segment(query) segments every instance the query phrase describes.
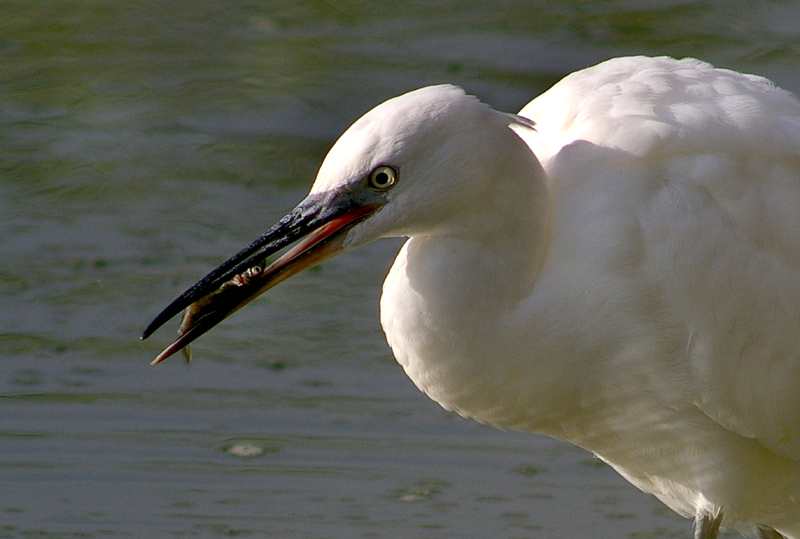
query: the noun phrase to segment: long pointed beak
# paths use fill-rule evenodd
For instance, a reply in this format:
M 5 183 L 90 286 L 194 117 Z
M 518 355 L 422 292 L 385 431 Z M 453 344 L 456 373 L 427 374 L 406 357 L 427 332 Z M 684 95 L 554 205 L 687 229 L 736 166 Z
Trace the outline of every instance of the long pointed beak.
M 189 360 L 187 345 L 258 296 L 287 278 L 342 251 L 346 232 L 381 207 L 381 203 L 357 204 L 350 198 L 330 195 L 309 196 L 262 236 L 247 247 L 226 261 L 187 290 L 166 307 L 147 327 L 141 338 L 145 339 L 180 312 L 184 311 L 177 339 L 157 356 L 151 364 L 157 364 L 182 349 Z M 266 267 L 267 258 L 281 249 L 301 239 L 304 240 Z

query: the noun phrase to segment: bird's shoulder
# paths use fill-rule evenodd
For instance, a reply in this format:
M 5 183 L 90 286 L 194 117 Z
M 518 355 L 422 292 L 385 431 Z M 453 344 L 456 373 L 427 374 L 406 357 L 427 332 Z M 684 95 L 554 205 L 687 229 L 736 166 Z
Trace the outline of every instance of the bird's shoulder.
M 694 404 L 723 426 L 796 460 L 800 460 L 800 394 L 795 390 L 800 377 L 800 116 L 798 100 L 765 79 L 719 69 L 695 60 L 622 58 L 571 75 L 523 109 L 520 114 L 537 122 L 537 132 L 519 133 L 541 161 L 550 178 L 555 195 L 553 252 L 560 268 L 569 267 L 586 283 L 612 283 L 614 298 L 626 317 L 651 316 L 671 335 L 683 335 L 675 353 L 681 355 Z M 650 301 L 646 310 L 635 306 L 646 290 Z M 607 292 L 589 290 L 586 294 L 607 298 Z
M 696 59 L 675 60 L 671 58 L 628 57 L 614 59 L 569 75 L 524 107 L 519 114 L 537 122 L 537 134 L 524 137 L 543 164 L 573 141 L 584 141 L 641 156 L 688 151 L 754 151 L 800 155 L 800 104 L 792 94 L 777 87 L 765 78 L 717 68 Z

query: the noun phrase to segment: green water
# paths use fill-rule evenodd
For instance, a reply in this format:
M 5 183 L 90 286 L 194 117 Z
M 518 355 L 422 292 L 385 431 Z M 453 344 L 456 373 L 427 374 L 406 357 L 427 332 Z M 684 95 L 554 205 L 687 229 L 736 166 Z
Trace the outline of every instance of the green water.
M 455 82 L 499 109 L 514 111 L 566 73 L 613 56 L 636 53 L 698 56 L 721 66 L 763 74 L 791 90 L 800 91 L 800 7 L 796 2 L 566 1 L 350 2 L 15 0 L 0 5 L 0 537 L 120 537 L 455 538 L 688 537 L 690 524 L 633 488 L 585 452 L 539 436 L 497 431 L 448 414 L 417 391 L 390 357 L 376 318 L 379 286 L 399 244 L 378 243 L 291 279 L 200 340 L 194 348 L 196 362 L 188 369 L 176 359 L 153 369 L 147 363 L 169 339 L 169 329 L 142 344 L 137 338 L 148 321 L 179 292 L 266 229 L 302 197 L 333 138 L 362 113 L 387 97 L 430 83 Z

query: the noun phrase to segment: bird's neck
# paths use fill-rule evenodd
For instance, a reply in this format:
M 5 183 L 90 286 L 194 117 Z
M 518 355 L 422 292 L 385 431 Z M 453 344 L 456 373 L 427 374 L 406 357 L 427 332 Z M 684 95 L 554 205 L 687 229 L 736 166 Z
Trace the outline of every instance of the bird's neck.
M 512 393 L 502 386 L 515 377 L 514 366 L 520 359 L 519 351 L 512 348 L 517 332 L 528 330 L 521 326 L 514 327 L 514 316 L 533 293 L 548 247 L 549 198 L 541 169 L 528 163 L 529 183 L 509 182 L 498 187 L 479 208 L 451 227 L 452 232 L 412 237 L 403 247 L 385 283 L 381 306 L 381 321 L 396 358 L 416 385 L 444 407 L 489 423 L 514 424 L 518 419 L 503 416 L 504 400 Z M 520 179 L 522 171 L 513 171 L 508 177 Z

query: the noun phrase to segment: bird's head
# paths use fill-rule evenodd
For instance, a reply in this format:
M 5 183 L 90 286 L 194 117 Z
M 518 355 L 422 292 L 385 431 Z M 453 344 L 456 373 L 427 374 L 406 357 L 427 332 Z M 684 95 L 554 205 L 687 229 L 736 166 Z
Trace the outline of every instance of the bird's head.
M 453 86 L 443 85 L 424 88 L 387 101 L 364 115 L 339 138 L 324 160 L 308 196 L 265 234 L 211 272 L 181 295 L 162 311 L 144 331 L 143 340 L 178 313 L 184 311 L 178 338 L 154 360 L 155 364 L 175 353 L 260 294 L 301 270 L 337 254 L 382 237 L 445 233 L 455 225 L 455 217 L 477 207 L 493 192 L 495 179 L 502 175 L 501 169 L 508 165 L 501 150 L 511 137 L 521 144 L 508 127 L 512 122 L 532 127 L 532 123 L 522 118 L 497 112 Z M 268 266 L 265 259 L 292 243 L 298 243 Z

